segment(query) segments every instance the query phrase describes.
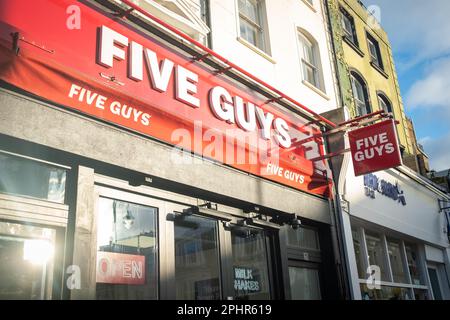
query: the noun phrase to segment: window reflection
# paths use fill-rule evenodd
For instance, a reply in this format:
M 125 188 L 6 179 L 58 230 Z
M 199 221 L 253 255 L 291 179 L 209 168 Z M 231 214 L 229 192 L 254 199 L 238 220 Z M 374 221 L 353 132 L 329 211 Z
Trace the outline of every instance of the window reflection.
M 257 300 L 270 299 L 270 294 L 269 279 L 267 263 L 268 259 L 266 250 L 265 235 L 263 231 L 251 228 L 243 227 L 240 227 L 231 229 L 233 263 L 233 267 L 235 298 L 240 299 Z
M 217 226 L 217 222 L 211 219 L 194 216 L 183 216 L 175 220 L 175 266 L 176 298 L 186 300 L 215 300 L 221 298 L 220 290 L 219 255 L 218 251 Z
M 137 204 L 106 198 L 99 198 L 99 206 L 97 244 L 98 248 L 97 259 L 97 299 L 157 299 L 157 266 L 156 262 L 157 256 L 157 234 L 156 227 L 157 209 Z
M 407 281 L 406 275 L 404 271 L 405 271 L 401 255 L 400 245 L 398 241 L 389 240 L 388 243 L 389 256 L 394 282 L 401 283 L 406 283 Z
M 366 278 L 366 270 L 364 270 L 363 265 L 363 257 L 361 251 L 361 244 L 359 234 L 356 230 L 352 229 L 352 235 L 354 248 L 356 261 L 357 264 L 358 276 L 361 280 L 362 279 Z
M 66 176 L 66 170 L 35 161 L 3 153 L 0 153 L 0 192 L 8 194 L 27 196 L 51 201 L 64 204 Z
M 417 253 L 415 247 L 415 246 L 409 244 L 405 244 L 406 253 L 407 257 L 408 267 L 411 277 L 412 283 L 416 285 L 418 285 L 422 284 L 420 270 L 418 264 L 418 260 Z
M 318 232 L 312 229 L 301 227 L 295 230 L 292 228 L 287 228 L 288 241 L 288 245 L 296 248 L 316 250 L 320 250 L 318 236 Z
M 319 269 L 314 269 L 298 267 L 289 267 L 289 273 L 291 293 L 291 300 L 320 300 L 321 298 L 320 286 L 319 275 Z
M 29 225 L 0 221 L 0 300 L 9 299 L 29 300 L 46 299 L 51 299 L 53 278 L 55 238 L 56 234 L 54 229 L 45 228 Z
M 372 234 L 366 233 L 366 238 L 367 248 L 369 259 L 369 265 L 374 265 L 380 267 L 381 277 L 381 281 L 389 281 L 387 275 L 385 268 L 386 265 L 384 257 L 384 252 L 382 243 L 380 237 L 376 235 Z
M 411 300 L 412 298 L 411 289 L 407 288 L 394 287 L 386 286 L 381 286 L 380 290 L 374 289 L 368 289 L 365 284 L 361 284 L 361 292 L 363 300 Z

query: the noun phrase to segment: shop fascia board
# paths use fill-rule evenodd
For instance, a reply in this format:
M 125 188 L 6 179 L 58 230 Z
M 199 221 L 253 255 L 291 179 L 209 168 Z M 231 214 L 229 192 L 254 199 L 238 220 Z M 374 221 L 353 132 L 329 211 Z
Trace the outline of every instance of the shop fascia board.
M 125 12 L 123 17 L 131 14 L 138 18 L 145 23 L 155 27 L 165 35 L 178 42 L 181 40 L 182 45 L 196 52 L 192 60 L 207 62 L 211 66 L 219 66 L 219 73 L 230 73 L 247 86 L 254 88 L 261 93 L 269 98 L 266 103 L 276 103 L 285 108 L 292 110 L 311 121 L 323 127 L 334 128 L 336 124 L 320 115 L 289 96 L 228 60 L 196 40 L 169 24 L 155 16 L 144 8 L 138 6 L 128 0 L 106 0 L 118 7 L 118 12 Z

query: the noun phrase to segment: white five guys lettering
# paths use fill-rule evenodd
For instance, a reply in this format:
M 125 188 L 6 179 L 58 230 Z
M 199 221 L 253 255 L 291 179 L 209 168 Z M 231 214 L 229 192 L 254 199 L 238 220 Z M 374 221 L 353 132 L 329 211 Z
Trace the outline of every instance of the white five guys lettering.
M 98 63 L 107 68 L 113 68 L 114 60 L 120 61 L 127 59 L 128 65 L 128 78 L 138 82 L 144 81 L 144 68 L 146 68 L 152 89 L 162 93 L 167 91 L 171 78 L 174 77 L 175 89 L 175 98 L 193 108 L 201 108 L 201 101 L 197 96 L 198 92 L 199 76 L 195 73 L 175 63 L 167 58 L 161 58 L 153 51 L 134 41 L 130 42 L 127 37 L 103 25 L 100 29 Z M 218 86 L 209 89 L 209 106 L 215 117 L 230 124 L 235 124 L 241 129 L 248 132 L 252 132 L 260 129 L 262 138 L 268 141 L 273 137 L 278 145 L 284 148 L 290 148 L 292 143 L 289 133 L 289 126 L 285 120 L 265 111 L 253 103 L 238 96 L 232 96 L 227 89 Z

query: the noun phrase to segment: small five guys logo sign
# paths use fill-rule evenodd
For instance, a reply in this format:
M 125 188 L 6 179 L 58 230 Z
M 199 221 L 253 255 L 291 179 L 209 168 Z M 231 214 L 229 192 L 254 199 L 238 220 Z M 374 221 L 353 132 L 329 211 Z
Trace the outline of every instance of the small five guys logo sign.
M 395 121 L 391 119 L 376 124 L 349 132 L 349 138 L 355 176 L 358 176 L 399 166 L 402 164 L 395 127 Z

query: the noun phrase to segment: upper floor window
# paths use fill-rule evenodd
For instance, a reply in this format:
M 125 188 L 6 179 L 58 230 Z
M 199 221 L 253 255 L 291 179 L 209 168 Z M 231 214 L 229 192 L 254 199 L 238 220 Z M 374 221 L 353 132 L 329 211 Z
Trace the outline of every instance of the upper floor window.
M 358 46 L 358 42 L 356 32 L 354 21 L 353 17 L 346 11 L 342 8 L 341 9 L 341 20 L 343 28 L 345 38 L 355 45 Z
M 351 76 L 352 88 L 354 98 L 356 107 L 357 116 L 362 116 L 371 113 L 371 111 L 367 87 L 364 80 L 356 72 L 351 72 Z
M 367 37 L 368 47 L 372 63 L 381 69 L 383 69 L 383 63 L 382 61 L 380 49 L 378 41 L 376 41 L 374 37 L 367 33 Z
M 314 7 L 314 3 L 313 0 L 304 0 L 304 2 L 305 2 L 312 7 Z
M 318 45 L 316 41 L 309 35 L 299 30 L 298 35 L 300 46 L 300 55 L 303 75 L 303 79 L 318 89 L 323 90 L 323 84 L 321 70 L 320 59 L 320 55 Z
M 384 110 L 387 113 L 392 113 L 392 106 L 389 100 L 384 94 L 380 93 L 378 93 L 377 97 L 380 110 Z
M 268 49 L 264 25 L 265 14 L 264 9 L 264 1 L 260 0 L 238 0 L 239 15 L 240 37 L 256 47 L 266 52 Z

